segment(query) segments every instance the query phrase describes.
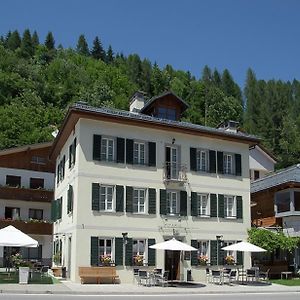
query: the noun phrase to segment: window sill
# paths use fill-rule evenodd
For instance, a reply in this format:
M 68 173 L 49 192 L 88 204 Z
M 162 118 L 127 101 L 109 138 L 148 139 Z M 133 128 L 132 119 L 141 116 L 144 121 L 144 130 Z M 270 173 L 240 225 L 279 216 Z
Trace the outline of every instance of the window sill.
M 209 218 L 212 216 L 208 215 L 199 215 L 196 217 L 201 218 Z
M 238 218 L 235 216 L 224 216 L 225 219 L 230 219 L 233 220 Z

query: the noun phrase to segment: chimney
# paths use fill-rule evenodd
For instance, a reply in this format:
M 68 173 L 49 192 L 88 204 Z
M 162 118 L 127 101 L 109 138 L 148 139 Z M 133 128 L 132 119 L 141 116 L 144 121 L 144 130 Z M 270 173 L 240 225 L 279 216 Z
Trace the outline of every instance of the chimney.
M 136 91 L 131 98 L 130 105 L 130 112 L 139 113 L 142 108 L 144 107 L 145 103 L 145 97 L 146 93 L 141 91 Z
M 221 129 L 226 131 L 233 132 L 237 133 L 238 131 L 239 126 L 239 122 L 230 120 L 228 121 L 226 121 L 221 123 L 216 127 L 219 129 Z

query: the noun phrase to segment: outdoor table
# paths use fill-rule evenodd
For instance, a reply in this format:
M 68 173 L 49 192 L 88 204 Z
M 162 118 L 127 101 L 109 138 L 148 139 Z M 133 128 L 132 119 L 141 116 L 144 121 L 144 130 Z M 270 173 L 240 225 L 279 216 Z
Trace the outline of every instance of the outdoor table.
M 292 277 L 292 272 L 290 271 L 284 271 L 286 272 L 281 272 L 281 278 L 282 280 L 284 275 L 286 280 L 287 278 L 288 280 L 289 276 Z

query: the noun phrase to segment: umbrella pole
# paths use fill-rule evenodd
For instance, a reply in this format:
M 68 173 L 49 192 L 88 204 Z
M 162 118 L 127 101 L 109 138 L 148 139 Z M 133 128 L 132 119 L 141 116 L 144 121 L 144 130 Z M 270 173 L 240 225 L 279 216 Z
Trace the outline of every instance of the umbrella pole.
M 174 251 L 172 251 L 172 258 L 171 273 L 171 286 L 173 286 L 173 281 L 174 267 Z

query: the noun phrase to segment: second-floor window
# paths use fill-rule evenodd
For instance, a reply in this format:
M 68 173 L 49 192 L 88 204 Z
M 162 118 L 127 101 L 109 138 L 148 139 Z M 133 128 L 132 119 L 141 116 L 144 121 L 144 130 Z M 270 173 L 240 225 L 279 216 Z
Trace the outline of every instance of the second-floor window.
M 225 217 L 236 217 L 236 208 L 235 197 L 233 196 L 228 195 L 224 195 L 224 209 Z
M 104 136 L 101 140 L 101 160 L 106 161 L 113 161 L 114 159 L 114 140 L 111 138 L 104 138 Z
M 19 220 L 20 218 L 20 208 L 12 207 L 5 207 L 5 219 Z
M 43 210 L 41 209 L 29 209 L 29 218 L 31 219 L 42 220 L 43 218 Z
M 208 171 L 208 151 L 202 149 L 198 149 L 197 152 L 196 160 L 197 162 L 197 169 L 198 171 L 202 171 L 204 172 Z
M 167 214 L 174 215 L 179 213 L 179 193 L 176 191 L 167 191 Z
M 223 162 L 224 174 L 233 174 L 233 155 L 231 154 L 224 153 L 223 158 Z
M 7 175 L 6 178 L 6 185 L 13 187 L 20 187 L 21 185 L 21 176 Z
M 208 216 L 209 214 L 209 210 L 208 205 L 209 203 L 208 198 L 208 194 L 199 194 L 197 195 L 198 205 L 198 215 L 201 216 Z
M 44 179 L 42 178 L 30 178 L 30 188 L 33 189 L 44 188 Z
M 145 163 L 145 143 L 138 142 L 134 142 L 133 157 L 133 163 L 135 164 L 139 164 L 144 165 Z
M 113 211 L 113 186 L 109 186 L 101 185 L 100 188 L 100 210 L 105 211 Z
M 145 189 L 134 189 L 133 192 L 133 212 L 136 213 L 145 213 L 145 199 L 146 193 Z

